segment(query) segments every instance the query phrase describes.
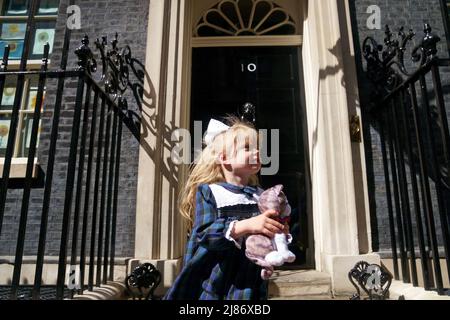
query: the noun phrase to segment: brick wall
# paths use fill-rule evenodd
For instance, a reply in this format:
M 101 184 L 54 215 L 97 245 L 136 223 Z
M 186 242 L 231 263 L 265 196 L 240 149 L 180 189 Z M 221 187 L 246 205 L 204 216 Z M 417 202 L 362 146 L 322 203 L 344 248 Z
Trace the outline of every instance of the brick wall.
M 103 1 L 83 0 L 74 2 L 81 7 L 81 30 L 73 30 L 69 52 L 68 69 L 77 67 L 77 59 L 74 51 L 81 43 L 82 37 L 86 34 L 91 38 L 90 48 L 95 49 L 94 40 L 106 34 L 111 41 L 116 31 L 119 35 L 119 46 L 129 45 L 135 58 L 145 65 L 146 42 L 148 19 L 149 0 L 113 0 Z M 135 218 L 138 162 L 139 142 L 134 138 L 125 126 L 123 132 L 120 173 L 116 245 L 116 257 L 134 257 Z M 65 184 L 67 172 L 67 161 L 70 144 L 70 136 L 76 89 L 76 80 L 66 81 L 62 107 L 51 200 L 49 216 L 49 223 L 47 235 L 46 255 L 57 255 L 59 251 L 64 200 Z M 15 251 L 22 196 L 22 190 L 10 190 L 8 194 L 3 230 L 0 240 L 0 255 L 14 255 Z M 43 185 L 32 190 L 28 219 L 25 249 L 25 255 L 35 255 L 37 250 L 43 195 Z M 47 89 L 38 154 L 38 158 L 44 173 L 47 167 L 48 152 L 52 117 L 56 92 L 56 80 L 48 80 Z M 61 0 L 53 52 L 50 57 L 51 61 L 51 69 L 57 69 L 60 63 L 66 19 L 66 11 L 68 0 Z M 130 108 L 134 110 L 138 109 L 137 103 L 130 90 L 126 95 Z M 136 78 L 132 75 L 131 82 L 137 82 Z M 98 53 L 96 59 L 100 62 Z
M 373 245 L 375 251 L 382 251 L 390 249 L 390 235 L 384 173 L 382 162 L 381 145 L 378 129 L 370 114 L 365 111 L 370 102 L 371 82 L 365 77 L 364 70 L 366 65 L 361 52 L 362 43 L 367 36 L 373 36 L 380 44 L 384 44 L 384 27 L 387 23 L 395 35 L 402 26 L 407 30 L 412 29 L 416 32 L 415 43 L 409 46 L 413 47 L 419 43 L 423 35 L 423 23 L 428 23 L 433 27 L 433 32 L 442 39 L 438 46 L 439 51 L 438 55 L 442 58 L 448 58 L 448 50 L 445 39 L 444 23 L 439 0 L 420 1 L 416 0 L 356 0 L 350 2 L 356 54 L 361 104 L 363 111 L 364 140 L 365 142 L 370 198 Z M 367 8 L 372 5 L 377 5 L 381 10 L 381 30 L 370 30 L 367 26 L 367 20 L 371 14 L 367 12 Z M 441 75 L 445 93 L 446 105 L 450 104 L 450 95 L 445 85 L 450 82 L 450 68 L 441 68 Z M 436 221 L 438 225 L 438 237 L 440 240 L 439 222 L 436 216 Z M 407 62 L 407 66 L 412 67 L 411 63 Z M 410 58 L 407 52 L 406 59 Z M 407 174 L 409 174 L 407 166 Z

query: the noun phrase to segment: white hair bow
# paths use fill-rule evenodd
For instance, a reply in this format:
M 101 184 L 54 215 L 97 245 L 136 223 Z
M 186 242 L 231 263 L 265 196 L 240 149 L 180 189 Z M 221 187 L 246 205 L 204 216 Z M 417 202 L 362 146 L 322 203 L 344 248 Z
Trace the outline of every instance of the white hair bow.
M 228 130 L 230 127 L 219 121 L 214 119 L 211 119 L 204 137 L 205 144 L 207 145 L 211 144 L 216 136 Z

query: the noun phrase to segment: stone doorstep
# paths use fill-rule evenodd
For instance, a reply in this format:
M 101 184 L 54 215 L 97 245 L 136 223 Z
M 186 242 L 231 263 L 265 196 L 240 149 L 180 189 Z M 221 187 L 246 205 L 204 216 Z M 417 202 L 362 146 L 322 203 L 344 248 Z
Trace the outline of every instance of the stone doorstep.
M 351 295 L 341 295 L 333 297 L 331 293 L 331 277 L 327 274 L 312 270 L 300 270 L 296 271 L 276 271 L 269 281 L 269 300 L 349 300 Z M 427 291 L 423 288 L 417 287 L 394 280 L 390 288 L 390 300 L 398 300 L 400 296 L 404 296 L 406 300 L 450 300 L 450 296 L 440 296 L 435 292 Z M 123 282 L 116 281 L 94 288 L 93 292 L 85 291 L 84 295 L 75 295 L 73 300 L 120 300 L 127 299 L 126 292 L 126 288 Z
M 346 301 L 350 301 L 350 296 L 336 296 L 332 297 L 331 295 L 301 295 L 297 296 L 279 297 L 268 298 L 270 299 L 268 300 L 328 300 L 335 300 L 335 301 L 339 300 Z
M 331 296 L 331 277 L 327 274 L 311 270 L 299 270 L 297 271 L 276 271 L 269 282 L 269 295 L 274 300 L 327 300 L 336 299 Z M 92 292 L 85 291 L 83 295 L 75 295 L 73 300 L 120 300 L 127 299 L 126 292 L 126 288 L 123 282 L 108 282 L 108 284 L 97 288 Z
M 274 300 L 285 299 L 296 299 L 305 298 L 305 300 L 319 300 L 330 299 L 332 298 L 331 291 L 331 278 L 328 274 L 312 270 L 293 270 L 289 271 L 276 271 L 269 281 L 269 297 Z
M 442 296 L 433 291 L 427 291 L 421 287 L 415 287 L 411 284 L 406 284 L 401 281 L 393 280 L 389 290 L 390 298 L 392 300 L 398 300 L 402 296 L 404 296 L 405 300 L 450 300 L 450 296 Z
M 274 297 L 287 297 L 291 296 L 312 295 L 322 295 L 331 296 L 331 290 L 330 285 L 313 285 L 291 284 L 289 286 L 281 285 L 282 286 L 277 285 L 273 285 L 269 284 L 269 296 Z
M 95 287 L 92 292 L 84 291 L 84 295 L 75 295 L 72 300 L 122 300 L 126 299 L 126 285 L 122 282 L 108 282 L 107 285 L 103 285 L 100 287 Z
M 292 283 L 313 284 L 331 284 L 331 277 L 328 273 L 321 272 L 314 270 L 288 270 L 284 271 L 275 271 L 270 280 L 270 282 L 279 283 Z

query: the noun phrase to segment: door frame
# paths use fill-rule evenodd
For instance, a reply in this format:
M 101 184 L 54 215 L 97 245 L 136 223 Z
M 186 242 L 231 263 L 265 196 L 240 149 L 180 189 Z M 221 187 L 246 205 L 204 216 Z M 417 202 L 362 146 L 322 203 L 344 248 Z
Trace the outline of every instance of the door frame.
M 328 0 L 292 2 L 292 0 L 275 0 L 292 12 L 297 12 L 297 22 L 303 36 L 302 50 L 304 86 L 307 113 L 309 156 L 311 188 L 313 201 L 314 263 L 317 271 L 328 272 L 332 277 L 335 291 L 351 290 L 346 275 L 339 270 L 349 270 L 357 261 L 364 260 L 379 264 L 380 257 L 372 252 L 369 202 L 365 163 L 364 143 L 356 144 L 350 141 L 350 115 L 361 115 L 355 65 L 355 57 L 349 1 Z M 187 225 L 178 216 L 176 191 L 187 176 L 189 166 L 179 166 L 176 172 L 169 171 L 170 181 L 161 173 L 171 152 L 165 144 L 164 126 L 171 128 L 189 129 L 190 58 L 192 26 L 192 6 L 194 2 L 206 9 L 208 3 L 214 4 L 216 0 L 151 0 L 147 30 L 147 44 L 145 68 L 148 73 L 144 82 L 145 93 L 142 114 L 142 123 L 152 124 L 154 116 L 158 121 L 158 134 L 149 134 L 147 130 L 142 130 L 141 138 L 144 145 L 140 145 L 137 193 L 135 247 L 135 262 L 145 261 L 154 263 L 163 271 L 164 283 L 171 283 L 180 269 L 186 241 L 184 236 Z M 336 74 L 326 75 L 330 67 Z M 152 147 L 150 153 L 146 146 Z
M 303 36 L 299 35 L 293 35 L 289 36 L 240 36 L 230 37 L 226 36 L 220 37 L 202 37 L 192 38 L 191 44 L 191 48 L 212 47 L 244 47 L 257 46 L 261 47 L 266 46 L 301 46 L 303 42 Z
M 193 37 L 193 28 L 195 19 L 193 8 L 193 1 L 185 1 L 185 12 L 183 48 L 183 63 L 181 69 L 182 78 L 181 85 L 181 105 L 185 107 L 182 116 L 182 121 L 184 128 L 189 128 L 190 124 L 192 84 L 192 53 L 194 48 L 215 47 L 247 47 L 254 46 L 263 47 L 284 46 L 299 47 L 298 53 L 299 79 L 300 106 L 302 109 L 302 119 L 305 159 L 305 175 L 306 187 L 305 185 L 307 203 L 306 205 L 308 225 L 306 227 L 308 231 L 308 247 L 305 264 L 298 266 L 284 266 L 279 269 L 315 269 L 316 265 L 315 260 L 314 233 L 313 212 L 312 185 L 310 169 L 310 163 L 307 118 L 306 111 L 307 113 L 305 94 L 304 77 L 302 59 L 303 35 L 271 36 L 234 36 L 212 37 Z M 188 166 L 183 166 L 180 171 L 180 181 L 186 181 L 189 173 Z

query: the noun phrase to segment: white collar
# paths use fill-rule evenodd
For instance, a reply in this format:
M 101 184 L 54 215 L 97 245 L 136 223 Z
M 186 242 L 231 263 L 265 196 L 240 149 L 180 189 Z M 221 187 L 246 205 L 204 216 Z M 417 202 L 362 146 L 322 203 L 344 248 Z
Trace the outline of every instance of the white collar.
M 210 184 L 209 186 L 212 192 L 216 202 L 218 208 L 237 205 L 242 204 L 257 204 L 257 198 L 251 198 L 243 193 L 237 193 L 233 192 L 218 184 Z M 259 196 L 264 190 L 259 187 L 256 196 Z

